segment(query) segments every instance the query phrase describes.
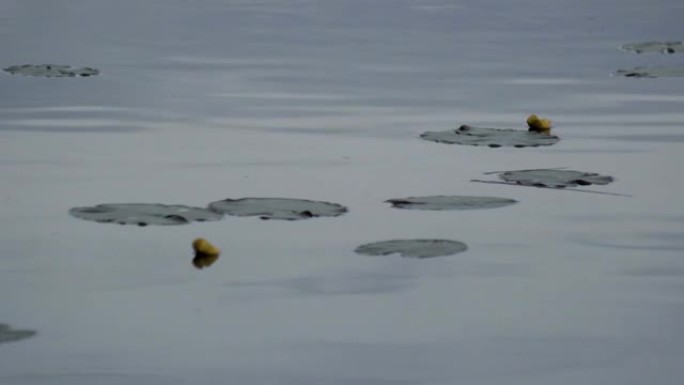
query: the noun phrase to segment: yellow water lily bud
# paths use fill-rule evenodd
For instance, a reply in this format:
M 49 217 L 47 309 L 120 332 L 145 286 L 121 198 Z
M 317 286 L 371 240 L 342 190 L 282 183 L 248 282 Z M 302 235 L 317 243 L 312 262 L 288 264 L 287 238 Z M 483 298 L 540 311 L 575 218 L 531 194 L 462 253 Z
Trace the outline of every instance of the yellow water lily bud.
M 527 123 L 529 127 L 529 131 L 543 133 L 549 133 L 552 127 L 552 122 L 548 119 L 541 119 L 535 114 L 531 114 L 527 119 Z
M 539 120 L 538 116 L 536 114 L 532 114 L 528 116 L 527 121 L 528 126 L 531 127 L 535 125 L 536 125 Z
M 206 240 L 202 238 L 198 238 L 193 241 L 192 246 L 195 253 L 195 256 L 192 262 L 195 267 L 199 269 L 206 267 L 208 267 L 215 262 L 218 258 L 220 253 L 219 249 Z
M 202 238 L 198 238 L 194 240 L 192 245 L 195 252 L 205 254 L 212 255 L 216 255 L 220 254 L 220 250 L 206 240 Z

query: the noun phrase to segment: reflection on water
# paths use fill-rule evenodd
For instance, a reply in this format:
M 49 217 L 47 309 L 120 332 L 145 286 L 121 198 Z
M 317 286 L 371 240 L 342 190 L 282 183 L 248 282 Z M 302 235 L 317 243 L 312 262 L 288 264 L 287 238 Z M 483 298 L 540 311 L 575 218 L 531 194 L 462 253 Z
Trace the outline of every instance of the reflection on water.
M 614 249 L 651 252 L 679 252 L 684 251 L 684 233 L 648 232 L 637 233 L 611 236 L 603 235 L 583 234 L 569 237 L 569 239 L 578 244 L 586 246 Z
M 337 271 L 339 272 L 303 276 L 285 279 L 257 280 L 234 280 L 225 285 L 230 289 L 227 293 L 230 298 L 244 296 L 250 293 L 254 295 L 258 293 L 262 294 L 281 295 L 282 289 L 293 291 L 295 296 L 305 295 L 310 296 L 368 295 L 397 293 L 415 287 L 417 276 L 409 274 L 359 271 Z M 293 296 L 284 291 L 284 295 Z M 254 300 L 261 296 L 253 296 Z
M 680 142 L 684 142 L 684 134 L 664 134 L 652 133 L 650 134 L 641 134 L 621 135 L 617 135 L 606 137 L 596 137 L 601 139 L 614 140 L 633 141 L 643 143 L 665 143 Z
M 219 257 L 219 254 L 211 254 L 196 252 L 194 257 L 192 261 L 193 266 L 197 268 L 197 269 L 201 269 L 209 267 L 217 261 Z

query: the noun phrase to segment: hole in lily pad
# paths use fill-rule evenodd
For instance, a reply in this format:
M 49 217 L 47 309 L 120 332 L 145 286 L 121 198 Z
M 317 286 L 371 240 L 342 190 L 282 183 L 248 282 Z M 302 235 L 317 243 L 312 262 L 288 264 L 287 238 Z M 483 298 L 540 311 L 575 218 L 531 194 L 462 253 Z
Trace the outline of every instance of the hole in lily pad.
M 626 77 L 647 78 L 670 77 L 684 77 L 684 66 L 674 66 L 670 67 L 637 67 L 633 69 L 620 69 L 614 72 L 615 75 L 620 76 Z
M 621 48 L 626 51 L 634 52 L 638 54 L 642 53 L 653 52 L 669 54 L 680 53 L 684 53 L 684 44 L 680 41 L 672 41 L 670 42 L 644 42 L 630 43 L 622 45 Z
M 354 251 L 359 254 L 373 256 L 383 256 L 397 253 L 403 257 L 412 258 L 426 258 L 453 255 L 467 250 L 467 245 L 461 242 L 449 240 L 431 239 L 416 239 L 412 240 L 393 240 L 371 243 L 359 246 Z
M 61 65 L 45 64 L 37 65 L 25 64 L 23 65 L 15 65 L 4 69 L 4 71 L 14 75 L 53 77 L 86 77 L 98 75 L 101 72 L 97 69 L 88 67 L 76 68 L 72 68 L 68 65 Z
M 0 343 L 13 342 L 29 338 L 34 336 L 37 332 L 30 330 L 12 330 L 9 325 L 5 324 L 0 324 Z
M 426 196 L 424 197 L 413 197 L 387 200 L 386 202 L 391 203 L 394 208 L 420 210 L 460 210 L 483 209 L 504 207 L 518 202 L 512 199 L 504 198 L 480 196 Z
M 504 181 L 521 185 L 559 188 L 594 185 L 605 185 L 614 181 L 613 177 L 601 175 L 596 173 L 583 172 L 570 170 L 544 169 L 528 170 L 508 171 L 499 173 L 499 177 Z
M 555 144 L 560 140 L 557 136 L 544 133 L 532 132 L 524 130 L 486 128 L 463 125 L 456 130 L 436 131 L 428 131 L 421 134 L 420 137 L 425 140 L 441 143 L 480 146 L 486 146 L 494 148 L 499 147 L 517 147 L 515 148 L 530 147 L 547 146 Z
M 178 225 L 187 224 L 193 221 L 213 221 L 221 219 L 223 215 L 207 209 L 180 205 L 173 205 L 138 203 L 126 203 L 122 204 L 102 204 L 90 207 L 77 207 L 73 208 L 68 212 L 74 217 L 85 220 L 103 223 L 114 223 L 124 225 L 136 225 L 140 226 L 155 225 Z
M 240 199 L 227 199 L 220 201 L 210 203 L 209 207 L 218 212 L 234 216 L 258 216 L 262 219 L 298 220 L 319 217 L 335 217 L 343 214 L 347 212 L 347 208 L 339 204 L 317 201 L 282 198 L 244 198 Z

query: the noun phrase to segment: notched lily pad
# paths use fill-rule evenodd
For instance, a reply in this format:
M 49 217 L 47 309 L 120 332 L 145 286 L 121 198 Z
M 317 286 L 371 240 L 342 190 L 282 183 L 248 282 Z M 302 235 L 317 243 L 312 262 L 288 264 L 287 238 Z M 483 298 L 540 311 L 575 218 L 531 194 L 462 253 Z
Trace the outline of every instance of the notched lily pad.
M 637 67 L 633 69 L 619 69 L 613 73 L 617 76 L 641 78 L 675 77 L 684 77 L 684 66 L 673 66 L 671 67 Z
M 307 219 L 317 217 L 335 217 L 343 214 L 347 212 L 347 208 L 339 204 L 317 201 L 283 198 L 243 198 L 241 199 L 227 199 L 210 203 L 209 206 L 212 210 L 229 215 L 236 216 L 257 216 L 264 220 L 274 219 L 287 220 L 296 220 Z
M 23 65 L 15 65 L 4 69 L 4 71 L 14 75 L 53 77 L 83 77 L 96 76 L 101 72 L 97 69 L 88 67 L 76 68 L 72 68 L 68 65 L 63 65 L 43 64 L 39 65 L 25 64 Z
M 499 177 L 506 182 L 529 186 L 559 188 L 594 185 L 605 185 L 613 182 L 614 178 L 610 176 L 606 176 L 595 173 L 584 172 L 569 170 L 545 169 L 540 169 L 536 170 L 528 170 L 508 171 L 499 173 Z
M 670 42 L 644 42 L 630 43 L 622 45 L 621 48 L 626 51 L 634 52 L 638 54 L 649 52 L 656 52 L 668 54 L 680 53 L 684 53 L 684 44 L 680 41 L 672 41 Z
M 0 324 L 0 343 L 13 342 L 29 338 L 34 336 L 37 332 L 30 330 L 12 330 L 9 325 L 5 324 Z
M 441 143 L 480 146 L 486 146 L 494 148 L 501 147 L 514 147 L 518 148 L 529 147 L 547 146 L 555 144 L 560 140 L 557 136 L 544 133 L 533 132 L 524 130 L 485 128 L 466 125 L 462 125 L 457 130 L 435 131 L 428 131 L 421 134 L 420 137 L 425 140 Z
M 373 256 L 383 256 L 397 253 L 406 258 L 419 258 L 417 259 L 445 256 L 456 254 L 467 250 L 467 245 L 461 242 L 449 240 L 433 239 L 415 239 L 413 240 L 394 240 L 371 243 L 359 246 L 354 251 L 359 254 Z
M 77 207 L 73 208 L 68 212 L 74 217 L 85 220 L 103 223 L 114 223 L 124 225 L 137 225 L 141 226 L 154 225 L 178 225 L 187 224 L 193 221 L 213 221 L 221 219 L 223 215 L 207 209 L 200 208 L 181 205 L 173 205 L 138 203 L 124 203 L 122 204 L 102 204 L 90 207 Z
M 460 210 L 483 209 L 504 207 L 518 202 L 512 199 L 504 198 L 480 196 L 426 196 L 424 197 L 412 197 L 386 200 L 386 202 L 391 203 L 393 207 L 402 209 L 425 210 L 435 210 L 439 211 L 448 210 Z

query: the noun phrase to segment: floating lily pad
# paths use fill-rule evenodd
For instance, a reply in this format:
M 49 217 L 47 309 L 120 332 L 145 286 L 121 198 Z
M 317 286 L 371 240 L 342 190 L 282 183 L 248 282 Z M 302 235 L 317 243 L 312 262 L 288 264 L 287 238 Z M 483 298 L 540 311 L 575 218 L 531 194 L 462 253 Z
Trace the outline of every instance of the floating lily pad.
M 435 239 L 417 239 L 413 240 L 394 240 L 371 243 L 360 246 L 355 249 L 355 253 L 372 256 L 380 256 L 398 253 L 403 257 L 412 258 L 427 258 L 451 255 L 466 251 L 468 247 L 464 243 L 456 241 Z
M 391 203 L 394 208 L 420 210 L 459 210 L 482 209 L 503 207 L 517 203 L 517 201 L 512 199 L 504 198 L 480 196 L 426 196 L 424 197 L 413 197 L 387 200 L 386 202 Z
M 420 137 L 425 140 L 449 144 L 456 144 L 478 146 L 486 146 L 494 148 L 499 147 L 517 147 L 515 148 L 530 147 L 547 146 L 555 144 L 560 140 L 557 136 L 543 133 L 532 132 L 524 130 L 486 128 L 476 127 L 467 125 L 463 125 L 456 130 L 436 131 L 428 131 L 421 134 Z
M 0 343 L 13 342 L 21 340 L 32 337 L 37 334 L 35 331 L 27 330 L 12 330 L 8 325 L 4 324 L 0 324 Z
M 241 199 L 227 199 L 211 203 L 209 206 L 212 210 L 229 215 L 236 216 L 258 216 L 262 219 L 298 220 L 319 217 L 335 217 L 343 214 L 347 212 L 347 208 L 338 204 L 319 201 L 315 201 L 283 198 L 243 198 Z
M 102 204 L 91 207 L 76 207 L 71 209 L 69 213 L 76 218 L 103 223 L 115 223 L 125 225 L 137 225 L 141 226 L 152 225 L 178 225 L 187 224 L 193 221 L 214 221 L 222 218 L 222 214 L 206 209 L 181 205 L 148 204 L 144 203 L 125 203 L 123 204 Z
M 684 77 L 684 66 L 674 66 L 670 67 L 637 67 L 633 69 L 619 69 L 613 73 L 618 76 L 631 77 L 641 78 L 642 77 L 648 78 L 669 77 Z
M 537 170 L 523 170 L 502 172 L 498 175 L 504 181 L 521 185 L 545 187 L 559 188 L 594 185 L 605 185 L 614 181 L 613 177 L 609 176 L 600 175 L 596 173 L 592 173 L 568 170 L 546 169 L 541 169 Z
M 78 68 L 72 68 L 68 65 L 59 65 L 45 64 L 37 65 L 26 64 L 22 65 L 15 65 L 4 69 L 4 71 L 14 74 L 29 76 L 56 77 L 86 77 L 98 75 L 101 72 L 97 69 L 88 67 Z
M 656 52 L 669 54 L 680 53 L 684 52 L 684 44 L 680 41 L 673 41 L 669 42 L 643 42 L 624 44 L 621 48 L 626 51 L 634 52 L 638 54 L 648 52 Z

